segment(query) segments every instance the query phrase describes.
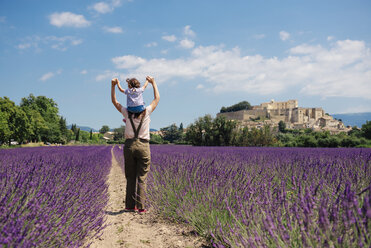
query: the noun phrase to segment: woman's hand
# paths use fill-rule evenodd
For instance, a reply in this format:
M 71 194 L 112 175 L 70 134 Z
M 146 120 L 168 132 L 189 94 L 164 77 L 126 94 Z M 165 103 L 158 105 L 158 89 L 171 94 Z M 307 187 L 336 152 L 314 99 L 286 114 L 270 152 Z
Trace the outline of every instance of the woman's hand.
M 149 83 L 153 84 L 154 80 L 155 81 L 153 77 L 147 76 L 146 79 Z
M 114 85 L 118 84 L 118 79 L 117 78 L 113 78 L 111 81 L 112 86 L 116 86 Z
M 147 76 L 146 79 L 152 84 L 154 92 L 154 98 L 150 105 L 152 109 L 153 112 L 157 106 L 160 99 L 160 97 L 157 85 L 154 78 L 149 76 Z

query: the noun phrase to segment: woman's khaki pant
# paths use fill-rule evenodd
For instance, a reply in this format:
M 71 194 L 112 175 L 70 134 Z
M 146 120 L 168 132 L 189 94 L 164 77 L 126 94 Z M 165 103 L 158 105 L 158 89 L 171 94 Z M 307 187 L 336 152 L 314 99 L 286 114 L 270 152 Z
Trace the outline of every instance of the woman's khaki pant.
M 144 141 L 140 139 L 128 139 L 125 143 L 124 149 L 125 169 L 125 176 L 127 181 L 125 207 L 131 209 L 136 207 L 139 209 L 144 209 L 144 204 L 146 196 L 146 181 L 147 173 L 149 172 L 151 159 L 150 148 L 148 141 Z

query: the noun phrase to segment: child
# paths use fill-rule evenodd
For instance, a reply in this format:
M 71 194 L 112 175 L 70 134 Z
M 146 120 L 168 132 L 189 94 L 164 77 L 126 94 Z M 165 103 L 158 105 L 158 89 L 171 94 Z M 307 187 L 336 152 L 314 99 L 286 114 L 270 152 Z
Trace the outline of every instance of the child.
M 146 78 L 146 81 L 143 87 L 140 87 L 140 82 L 135 78 L 128 79 L 125 80 L 128 84 L 128 89 L 123 89 L 120 84 L 119 80 L 117 78 L 117 85 L 120 91 L 127 95 L 127 108 L 128 112 L 137 113 L 139 113 L 145 110 L 145 108 L 143 98 L 143 93 L 145 89 L 148 85 L 149 82 Z M 125 118 L 123 121 L 126 122 Z

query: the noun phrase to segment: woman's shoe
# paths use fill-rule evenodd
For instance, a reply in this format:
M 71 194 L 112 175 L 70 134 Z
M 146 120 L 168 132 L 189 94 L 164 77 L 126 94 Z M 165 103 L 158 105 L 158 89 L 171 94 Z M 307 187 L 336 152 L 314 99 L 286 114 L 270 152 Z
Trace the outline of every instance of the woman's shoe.
M 145 209 L 140 209 L 139 208 L 138 213 L 143 214 L 141 213 L 146 213 L 148 211 Z
M 125 207 L 124 212 L 135 212 L 139 210 L 135 207 L 136 208 L 126 208 Z

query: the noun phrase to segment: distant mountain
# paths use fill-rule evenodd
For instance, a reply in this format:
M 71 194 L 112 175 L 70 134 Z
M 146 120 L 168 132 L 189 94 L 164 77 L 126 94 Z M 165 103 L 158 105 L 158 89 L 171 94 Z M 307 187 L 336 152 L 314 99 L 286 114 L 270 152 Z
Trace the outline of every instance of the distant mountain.
M 361 126 L 367 122 L 365 121 L 371 121 L 371 112 L 365 112 L 363 113 L 357 113 L 339 114 L 334 114 L 330 115 L 337 119 L 341 119 L 345 126 L 356 126 L 360 128 L 363 127 Z
M 86 126 L 80 126 L 78 125 L 75 127 L 79 128 L 84 131 L 90 132 L 91 129 L 94 132 L 98 132 L 100 131 L 93 128 Z M 67 129 L 71 129 L 72 124 L 68 125 L 67 124 Z M 158 131 L 155 129 L 150 129 L 151 133 L 153 131 Z M 110 131 L 112 131 L 115 129 L 110 129 Z
M 99 131 L 95 129 L 87 126 L 80 126 L 76 125 L 77 128 L 81 128 L 79 129 L 85 131 L 90 132 L 91 129 L 93 132 L 97 132 Z M 71 129 L 72 124 L 68 125 L 67 124 L 67 129 Z

